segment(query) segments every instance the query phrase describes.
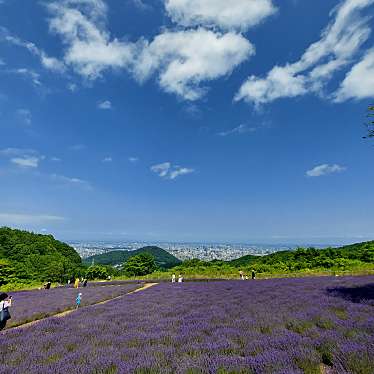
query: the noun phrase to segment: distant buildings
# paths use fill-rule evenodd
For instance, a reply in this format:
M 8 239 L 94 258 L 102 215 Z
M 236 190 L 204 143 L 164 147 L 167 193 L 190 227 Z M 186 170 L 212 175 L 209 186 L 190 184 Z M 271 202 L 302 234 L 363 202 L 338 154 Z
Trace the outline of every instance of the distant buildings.
M 154 243 L 144 242 L 83 242 L 73 242 L 69 244 L 72 245 L 83 259 L 97 254 L 101 254 L 109 251 L 118 250 L 134 250 L 149 245 L 156 245 L 164 249 L 176 257 L 181 260 L 186 260 L 196 258 L 206 261 L 217 260 L 229 261 L 247 255 L 264 255 L 278 251 L 285 250 L 296 247 L 295 245 L 291 247 L 279 245 L 257 245 L 235 244 L 218 244 L 196 243 L 181 243 L 159 242 Z

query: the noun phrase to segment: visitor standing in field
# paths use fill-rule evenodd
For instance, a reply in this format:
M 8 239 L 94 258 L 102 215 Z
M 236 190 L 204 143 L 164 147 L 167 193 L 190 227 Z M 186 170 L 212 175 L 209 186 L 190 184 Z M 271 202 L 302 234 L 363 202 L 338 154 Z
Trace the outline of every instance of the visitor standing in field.
M 5 293 L 1 293 L 3 294 L 0 294 L 0 330 L 3 330 L 5 327 L 7 322 L 11 317 L 8 308 L 11 307 L 12 303 L 12 296 L 7 297 L 9 296 Z
M 244 274 L 242 270 L 239 271 L 240 279 L 243 280 L 244 280 Z
M 174 274 L 172 274 L 172 277 L 171 282 L 174 283 L 176 282 L 176 275 Z
M 255 280 L 256 279 L 256 275 L 255 270 L 252 270 L 252 280 Z
M 79 288 L 79 278 L 77 278 L 75 279 L 74 288 Z
M 78 293 L 77 297 L 76 298 L 76 309 L 78 309 L 81 303 L 81 301 L 82 293 Z
M 178 279 L 178 283 L 182 283 L 183 281 L 183 276 L 181 275 L 179 275 Z

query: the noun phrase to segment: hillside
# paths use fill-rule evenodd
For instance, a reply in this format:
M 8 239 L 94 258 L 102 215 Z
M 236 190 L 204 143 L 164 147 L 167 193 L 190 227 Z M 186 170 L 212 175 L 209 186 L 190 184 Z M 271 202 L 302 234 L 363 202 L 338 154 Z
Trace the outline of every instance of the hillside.
M 54 281 L 59 281 L 64 275 L 73 273 L 75 269 L 81 265 L 81 259 L 77 252 L 71 247 L 64 243 L 54 239 L 53 235 L 44 235 L 3 227 L 0 230 L 0 285 L 13 281 L 30 281 L 34 280 L 43 281 L 49 280 Z
M 154 256 L 157 266 L 161 268 L 166 269 L 179 265 L 181 261 L 163 249 L 156 246 L 148 246 L 133 251 L 123 250 L 112 251 L 102 254 L 92 256 L 85 259 L 83 263 L 90 265 L 94 261 L 95 264 L 110 265 L 121 265 L 131 257 L 143 253 L 148 253 Z
M 344 267 L 352 265 L 358 265 L 361 263 L 374 263 L 374 241 L 373 241 L 344 246 L 337 248 L 316 249 L 314 248 L 299 248 L 295 250 L 277 252 L 264 256 L 244 256 L 238 259 L 228 262 L 231 266 L 240 267 L 252 266 L 259 270 L 267 271 L 275 268 L 279 270 L 292 271 L 305 269 L 322 268 L 328 269 L 335 267 Z

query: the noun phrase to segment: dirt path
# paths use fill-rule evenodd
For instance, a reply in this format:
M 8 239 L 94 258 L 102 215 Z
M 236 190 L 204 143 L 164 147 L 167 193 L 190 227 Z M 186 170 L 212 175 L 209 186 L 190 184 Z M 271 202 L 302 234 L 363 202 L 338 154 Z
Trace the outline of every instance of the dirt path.
M 61 318 L 72 313 L 76 311 L 76 309 L 72 309 L 59 313 L 40 319 L 34 320 L 36 321 L 29 322 L 13 327 L 7 328 L 9 329 L 4 330 L 5 332 L 11 330 L 20 329 L 32 326 L 44 320 L 51 318 Z M 143 291 L 149 288 L 158 284 L 159 283 L 145 283 L 144 286 L 134 290 L 122 295 L 109 299 L 85 306 L 80 308 L 81 309 L 94 306 L 101 305 L 105 304 L 114 300 L 122 298 L 128 295 Z

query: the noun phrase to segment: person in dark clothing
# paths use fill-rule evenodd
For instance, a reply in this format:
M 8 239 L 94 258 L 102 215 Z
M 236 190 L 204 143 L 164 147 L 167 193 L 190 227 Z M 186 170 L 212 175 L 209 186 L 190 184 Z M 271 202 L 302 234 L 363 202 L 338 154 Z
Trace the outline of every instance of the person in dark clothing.
M 87 285 L 87 281 L 88 283 L 87 279 L 84 279 L 83 282 L 83 287 L 86 287 Z
M 255 280 L 256 276 L 255 270 L 252 270 L 252 280 Z
M 6 293 L 1 293 L 0 296 L 0 330 L 4 329 L 8 320 L 9 318 L 10 320 L 10 315 L 8 309 L 12 304 L 12 297 L 7 295 Z

